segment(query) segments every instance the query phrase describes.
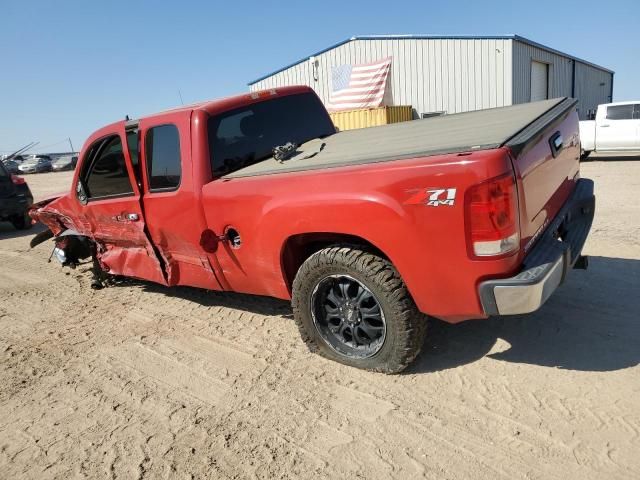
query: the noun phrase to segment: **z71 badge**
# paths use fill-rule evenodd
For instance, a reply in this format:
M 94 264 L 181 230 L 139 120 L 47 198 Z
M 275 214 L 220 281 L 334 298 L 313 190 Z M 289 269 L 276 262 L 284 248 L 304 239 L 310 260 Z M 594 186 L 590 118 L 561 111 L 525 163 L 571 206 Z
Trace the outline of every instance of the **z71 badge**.
M 429 189 L 421 190 L 409 198 L 404 204 L 422 204 L 429 206 L 437 207 L 442 205 L 451 206 L 455 206 L 456 188 L 431 188 Z

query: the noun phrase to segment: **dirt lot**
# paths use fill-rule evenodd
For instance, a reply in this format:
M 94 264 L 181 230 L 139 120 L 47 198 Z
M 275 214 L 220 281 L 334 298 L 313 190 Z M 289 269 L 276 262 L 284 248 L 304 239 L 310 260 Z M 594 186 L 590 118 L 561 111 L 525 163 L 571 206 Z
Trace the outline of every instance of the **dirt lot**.
M 47 261 L 50 244 L 28 250 L 30 234 L 14 232 L 9 224 L 0 224 L 0 478 L 267 478 L 602 479 L 640 478 L 640 174 L 640 161 L 592 161 L 583 165 L 583 176 L 596 179 L 598 202 L 597 218 L 584 253 L 592 255 L 590 271 L 573 271 L 568 281 L 536 314 L 450 326 L 433 320 L 424 352 L 408 373 L 394 377 L 367 373 L 332 363 L 308 353 L 300 341 L 287 302 L 187 289 L 167 289 L 133 280 L 98 292 L 90 290 L 87 270 L 69 271 Z M 36 197 L 67 188 L 70 173 L 28 176 Z

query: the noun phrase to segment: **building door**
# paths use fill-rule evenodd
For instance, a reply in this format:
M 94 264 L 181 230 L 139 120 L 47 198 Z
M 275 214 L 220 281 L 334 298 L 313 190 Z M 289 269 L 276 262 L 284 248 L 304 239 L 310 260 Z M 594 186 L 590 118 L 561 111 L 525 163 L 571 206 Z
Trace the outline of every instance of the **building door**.
M 549 98 L 548 94 L 549 90 L 549 65 L 545 63 L 535 61 L 531 61 L 531 92 L 530 101 L 536 101 L 545 100 Z

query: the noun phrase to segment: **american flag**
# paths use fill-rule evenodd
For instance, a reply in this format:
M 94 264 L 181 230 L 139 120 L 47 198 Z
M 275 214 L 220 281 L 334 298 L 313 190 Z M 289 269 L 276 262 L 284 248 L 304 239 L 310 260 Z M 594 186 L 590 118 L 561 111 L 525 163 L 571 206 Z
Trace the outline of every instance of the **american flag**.
M 381 105 L 384 97 L 386 83 L 391 63 L 391 57 L 389 57 L 372 63 L 352 65 L 343 65 L 332 68 L 332 88 L 327 106 L 331 110 L 341 110 L 377 107 Z

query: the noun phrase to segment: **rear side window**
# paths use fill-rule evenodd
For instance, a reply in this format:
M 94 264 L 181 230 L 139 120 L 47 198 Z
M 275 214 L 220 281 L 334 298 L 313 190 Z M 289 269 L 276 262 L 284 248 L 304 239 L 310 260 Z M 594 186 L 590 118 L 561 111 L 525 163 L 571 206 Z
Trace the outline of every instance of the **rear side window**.
M 635 104 L 634 107 L 635 107 L 634 112 L 634 119 L 640 119 L 640 104 Z
M 181 164 L 179 134 L 177 127 L 174 125 L 164 125 L 151 128 L 147 131 L 145 143 L 146 150 L 147 170 L 149 181 L 149 189 L 152 191 L 165 190 L 174 190 L 180 185 L 181 175 Z
M 83 177 L 87 192 L 86 193 L 88 198 L 93 199 L 105 197 L 118 196 L 133 194 L 133 191 L 126 166 L 121 140 L 119 136 L 113 136 L 97 142 L 90 149 L 87 158 L 89 162 L 87 171 Z
M 634 107 L 633 103 L 628 105 L 622 105 L 608 106 L 607 111 L 606 118 L 613 120 L 627 120 L 633 118 Z

